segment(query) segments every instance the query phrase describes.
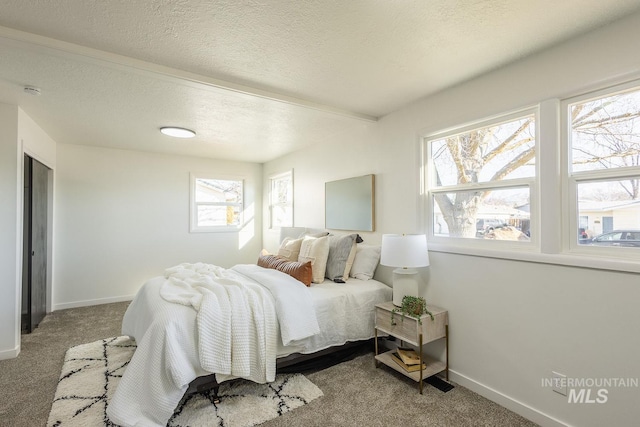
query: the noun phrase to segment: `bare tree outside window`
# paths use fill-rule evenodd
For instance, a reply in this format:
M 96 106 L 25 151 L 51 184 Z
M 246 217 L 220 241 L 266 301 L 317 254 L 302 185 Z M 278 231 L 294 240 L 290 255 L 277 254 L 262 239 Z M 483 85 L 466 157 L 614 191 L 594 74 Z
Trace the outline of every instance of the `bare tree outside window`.
M 615 95 L 574 105 L 571 108 L 572 132 L 571 147 L 573 172 L 640 166 L 640 90 L 628 93 Z M 616 198 L 637 200 L 640 196 L 640 181 L 637 177 L 627 180 L 618 182 L 618 191 L 625 193 L 612 195 Z
M 576 193 L 579 217 L 588 217 L 587 223 L 580 226 L 580 233 L 584 233 L 585 237 L 578 240 L 579 243 L 592 245 L 599 244 L 600 240 L 593 240 L 596 236 L 618 230 L 629 230 L 640 229 L 640 175 L 638 171 L 640 164 L 640 91 L 633 90 L 570 105 L 571 129 L 571 179 L 576 180 Z M 612 246 L 629 246 L 614 243 Z
M 526 232 L 529 227 L 529 188 L 515 180 L 535 178 L 535 116 L 528 115 L 517 119 L 493 124 L 466 132 L 430 141 L 431 156 L 434 167 L 435 187 L 464 191 L 432 191 L 435 202 L 434 217 L 434 232 L 454 237 L 474 238 L 478 237 L 502 240 L 528 240 L 522 231 L 522 224 L 526 221 Z M 514 181 L 514 187 L 507 186 L 495 187 L 498 181 Z M 495 233 L 496 228 L 505 229 L 517 225 L 521 226 L 506 233 Z M 471 190 L 463 190 L 467 187 L 478 187 Z
M 434 233 L 451 237 L 478 238 L 492 238 L 500 240 L 524 240 L 515 232 L 504 236 L 486 235 L 487 227 L 513 227 L 522 233 L 529 234 L 528 212 L 530 187 L 535 177 L 536 148 L 535 139 L 535 115 L 529 115 L 513 120 L 493 123 L 465 132 L 427 141 L 433 167 L 430 191 L 434 201 L 432 216 Z M 571 135 L 570 149 L 571 157 L 570 173 L 580 178 L 576 184 L 580 218 L 589 217 L 591 234 L 604 233 L 608 228 L 622 226 L 640 228 L 640 204 L 634 203 L 640 198 L 640 177 L 637 172 L 640 165 L 640 91 L 636 90 L 570 105 Z M 615 206 L 612 202 L 627 202 L 625 214 L 612 212 L 598 216 L 595 211 Z M 604 170 L 620 170 L 618 176 L 597 178 L 594 172 Z M 511 193 L 503 189 L 522 189 Z

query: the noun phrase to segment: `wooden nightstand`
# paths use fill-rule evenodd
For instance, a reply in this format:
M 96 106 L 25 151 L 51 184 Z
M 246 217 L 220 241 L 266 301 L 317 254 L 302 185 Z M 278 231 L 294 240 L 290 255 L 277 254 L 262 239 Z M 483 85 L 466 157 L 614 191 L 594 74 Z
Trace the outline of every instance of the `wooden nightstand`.
M 375 337 L 375 352 L 376 368 L 382 363 L 418 382 L 421 395 L 423 390 L 423 380 L 444 370 L 448 382 L 448 311 L 434 306 L 427 306 L 428 310 L 434 315 L 433 321 L 428 314 L 421 316 L 420 320 L 409 316 L 403 316 L 399 313 L 394 314 L 394 320 L 392 324 L 392 311 L 395 307 L 391 301 L 376 305 Z M 379 355 L 377 338 L 379 330 L 404 342 L 409 343 L 417 347 L 421 362 L 426 364 L 425 369 L 412 372 L 407 371 L 393 360 L 391 354 L 396 350 L 391 350 Z M 433 359 L 423 354 L 422 348 L 424 344 L 445 338 L 446 357 L 445 362 Z

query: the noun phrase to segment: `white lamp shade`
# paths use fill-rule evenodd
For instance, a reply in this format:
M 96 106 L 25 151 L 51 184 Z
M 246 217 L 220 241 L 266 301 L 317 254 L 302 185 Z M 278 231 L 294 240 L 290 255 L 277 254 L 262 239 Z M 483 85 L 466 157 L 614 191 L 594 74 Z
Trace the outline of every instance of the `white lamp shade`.
M 406 268 L 412 268 L 425 267 L 430 265 L 429 260 L 426 234 L 413 235 L 383 234 L 382 239 L 380 264 L 387 266 Z

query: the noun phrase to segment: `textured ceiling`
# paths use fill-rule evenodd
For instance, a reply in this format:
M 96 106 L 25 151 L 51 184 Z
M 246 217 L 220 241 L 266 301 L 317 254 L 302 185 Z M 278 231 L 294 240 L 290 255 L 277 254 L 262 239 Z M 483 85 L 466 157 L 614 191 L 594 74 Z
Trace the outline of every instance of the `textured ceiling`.
M 136 2 L 117 0 L 0 0 L 0 102 L 20 105 L 58 142 L 104 146 L 262 162 L 344 132 L 357 132 L 374 120 L 411 102 L 608 23 L 640 9 L 640 0 L 484 0 L 441 0 L 259 1 L 159 0 Z M 194 140 L 176 142 L 156 133 L 159 126 L 174 124 L 195 129 L 198 135 Z M 41 86 L 43 95 L 36 98 L 22 94 L 22 85 Z

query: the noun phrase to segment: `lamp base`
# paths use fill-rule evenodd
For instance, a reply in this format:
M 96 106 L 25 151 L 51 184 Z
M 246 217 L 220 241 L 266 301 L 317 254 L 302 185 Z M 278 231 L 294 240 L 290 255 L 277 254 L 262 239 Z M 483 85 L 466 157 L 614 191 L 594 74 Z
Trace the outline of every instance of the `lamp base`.
M 397 268 L 392 272 L 396 275 L 393 282 L 393 304 L 398 307 L 402 305 L 402 299 L 406 296 L 419 296 L 419 284 L 416 276 L 418 271 L 414 269 Z

